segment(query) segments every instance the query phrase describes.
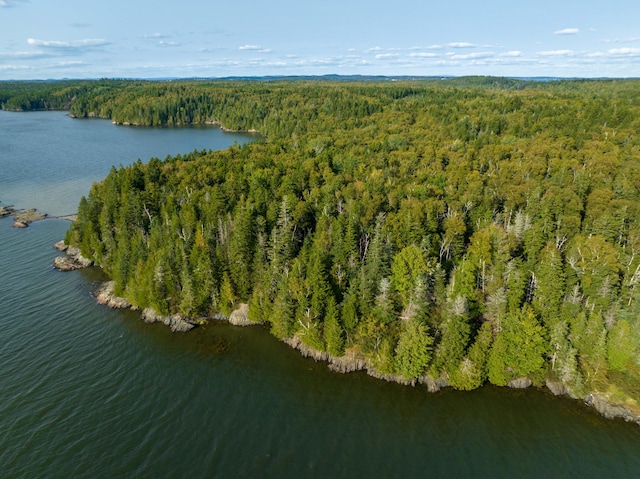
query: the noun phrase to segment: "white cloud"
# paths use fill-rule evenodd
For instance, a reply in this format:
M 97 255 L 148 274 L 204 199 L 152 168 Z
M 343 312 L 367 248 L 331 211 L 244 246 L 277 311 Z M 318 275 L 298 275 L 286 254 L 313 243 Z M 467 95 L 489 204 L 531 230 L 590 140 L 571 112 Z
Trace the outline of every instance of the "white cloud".
M 261 47 L 260 45 L 256 45 L 246 44 L 238 47 L 239 50 L 244 51 L 252 51 L 262 53 L 267 53 L 271 52 L 271 49 Z
M 81 65 L 86 65 L 86 63 L 81 61 L 64 61 L 56 64 L 57 67 L 64 68 L 70 68 L 75 67 Z
M 505 57 L 520 57 L 524 54 L 520 51 L 514 50 L 516 51 L 509 51 L 501 54 L 500 56 Z
M 20 65 L 13 65 L 10 64 L 6 65 L 0 65 L 0 71 L 7 71 L 12 70 L 10 71 L 24 70 L 28 70 L 32 69 L 28 66 Z
M 452 42 L 447 44 L 448 47 L 453 48 L 474 48 L 476 45 L 466 42 Z
M 62 49 L 78 49 L 98 47 L 109 45 L 109 41 L 102 39 L 85 39 L 68 42 L 59 41 L 41 40 L 30 38 L 26 41 L 29 45 L 43 48 Z
M 617 56 L 622 55 L 633 56 L 640 55 L 640 48 L 632 47 L 627 47 L 623 48 L 617 48 L 608 50 L 609 55 L 615 55 Z
M 158 32 L 155 32 L 157 33 L 140 35 L 139 38 L 144 39 L 149 39 L 153 40 L 160 39 L 168 38 L 168 35 L 162 34 Z
M 414 51 L 435 50 L 441 50 L 443 49 L 443 45 L 434 44 L 427 46 L 413 46 L 407 49 L 410 51 Z
M 413 52 L 409 54 L 410 57 L 423 58 L 430 58 L 437 57 L 438 55 L 434 53 L 422 52 Z
M 378 59 L 396 58 L 400 55 L 396 54 L 390 53 L 384 53 L 382 54 L 378 54 L 374 57 Z
M 17 52 L 0 52 L 0 58 L 10 58 L 14 60 L 19 60 L 24 59 L 28 60 L 42 58 L 47 58 L 51 56 L 51 55 L 45 53 L 40 51 L 30 52 L 24 52 L 21 51 Z
M 577 28 L 564 28 L 566 29 L 559 30 L 554 32 L 555 35 L 574 35 L 579 33 L 579 29 Z
M 16 6 L 16 3 L 24 3 L 29 0 L 0 0 L 0 8 L 8 8 Z
M 496 55 L 492 52 L 479 52 L 467 54 L 456 54 L 452 52 L 447 53 L 448 58 L 456 60 L 473 60 L 490 58 Z
M 551 57 L 568 56 L 573 55 L 574 52 L 571 50 L 566 49 L 562 50 L 558 50 L 544 51 L 537 52 L 539 56 Z

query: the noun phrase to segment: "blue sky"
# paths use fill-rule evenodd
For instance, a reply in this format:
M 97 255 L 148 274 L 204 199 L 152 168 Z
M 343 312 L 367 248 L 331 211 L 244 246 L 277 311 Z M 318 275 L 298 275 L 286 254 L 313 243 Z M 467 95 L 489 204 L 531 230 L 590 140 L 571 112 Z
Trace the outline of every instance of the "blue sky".
M 538 0 L 529 2 L 448 0 L 439 2 L 406 0 L 369 1 L 327 0 L 312 2 L 285 0 L 253 1 L 143 0 L 0 0 L 0 79 L 213 77 L 235 76 L 353 74 L 376 75 L 469 75 L 595 77 L 640 77 L 640 0 Z

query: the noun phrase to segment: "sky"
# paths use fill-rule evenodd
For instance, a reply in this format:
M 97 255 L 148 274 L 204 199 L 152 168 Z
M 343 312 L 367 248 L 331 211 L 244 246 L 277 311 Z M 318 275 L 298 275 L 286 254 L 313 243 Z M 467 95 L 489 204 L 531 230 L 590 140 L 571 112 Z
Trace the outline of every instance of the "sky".
M 0 80 L 83 78 L 175 78 L 282 75 L 338 75 L 437 76 L 486 75 L 521 77 L 640 77 L 640 0 L 537 0 L 533 1 L 451 0 L 436 2 L 428 0 L 371 0 L 365 1 L 327 0 L 308 2 L 301 0 L 235 1 L 165 0 L 0 0 Z

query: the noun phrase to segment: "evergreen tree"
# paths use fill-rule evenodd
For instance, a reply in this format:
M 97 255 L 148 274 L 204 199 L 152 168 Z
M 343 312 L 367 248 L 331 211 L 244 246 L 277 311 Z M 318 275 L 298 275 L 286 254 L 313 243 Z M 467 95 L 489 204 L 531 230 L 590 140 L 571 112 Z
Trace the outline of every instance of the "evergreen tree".
M 547 351 L 547 343 L 543 326 L 539 323 L 534 313 L 530 307 L 525 307 L 519 312 L 508 314 L 504 322 L 502 329 L 496 336 L 488 360 L 488 378 L 494 385 L 505 386 L 510 380 L 522 377 L 538 378 L 543 371 L 545 363 L 545 355 Z
M 330 296 L 327 306 L 326 314 L 324 320 L 324 336 L 327 346 L 327 351 L 333 356 L 338 357 L 344 355 L 344 344 L 345 340 L 344 335 L 344 331 L 340 323 L 338 307 L 334 298 Z
M 427 328 L 424 324 L 416 320 L 405 320 L 403 325 L 395 351 L 395 372 L 405 379 L 410 379 L 419 377 L 424 373 L 431 358 L 431 354 L 433 339 L 428 333 Z

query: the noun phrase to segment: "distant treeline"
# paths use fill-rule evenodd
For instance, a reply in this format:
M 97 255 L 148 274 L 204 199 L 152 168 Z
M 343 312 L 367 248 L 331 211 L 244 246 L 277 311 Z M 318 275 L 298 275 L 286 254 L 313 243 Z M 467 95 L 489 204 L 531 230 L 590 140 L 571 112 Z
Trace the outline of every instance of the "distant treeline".
M 377 371 L 409 380 L 427 374 L 462 389 L 473 389 L 488 381 L 499 386 L 524 376 L 539 384 L 549 379 L 562 383 L 575 394 L 598 392 L 633 407 L 640 394 L 640 81 L 559 81 L 542 83 L 494 78 L 467 78 L 446 80 L 354 82 L 309 81 L 189 81 L 181 82 L 103 81 L 40 85 L 0 84 L 0 98 L 4 109 L 26 109 L 65 104 L 76 117 L 99 116 L 121 123 L 159 125 L 217 122 L 230 129 L 261 131 L 264 140 L 218 152 L 198 152 L 116 168 L 83 199 L 66 239 L 98 262 L 116 280 L 118 292 L 137 305 L 189 316 L 229 313 L 241 302 L 248 302 L 250 319 L 269 322 L 273 334 L 282 339 L 298 335 L 307 346 L 339 356 L 347 352 L 361 354 Z

